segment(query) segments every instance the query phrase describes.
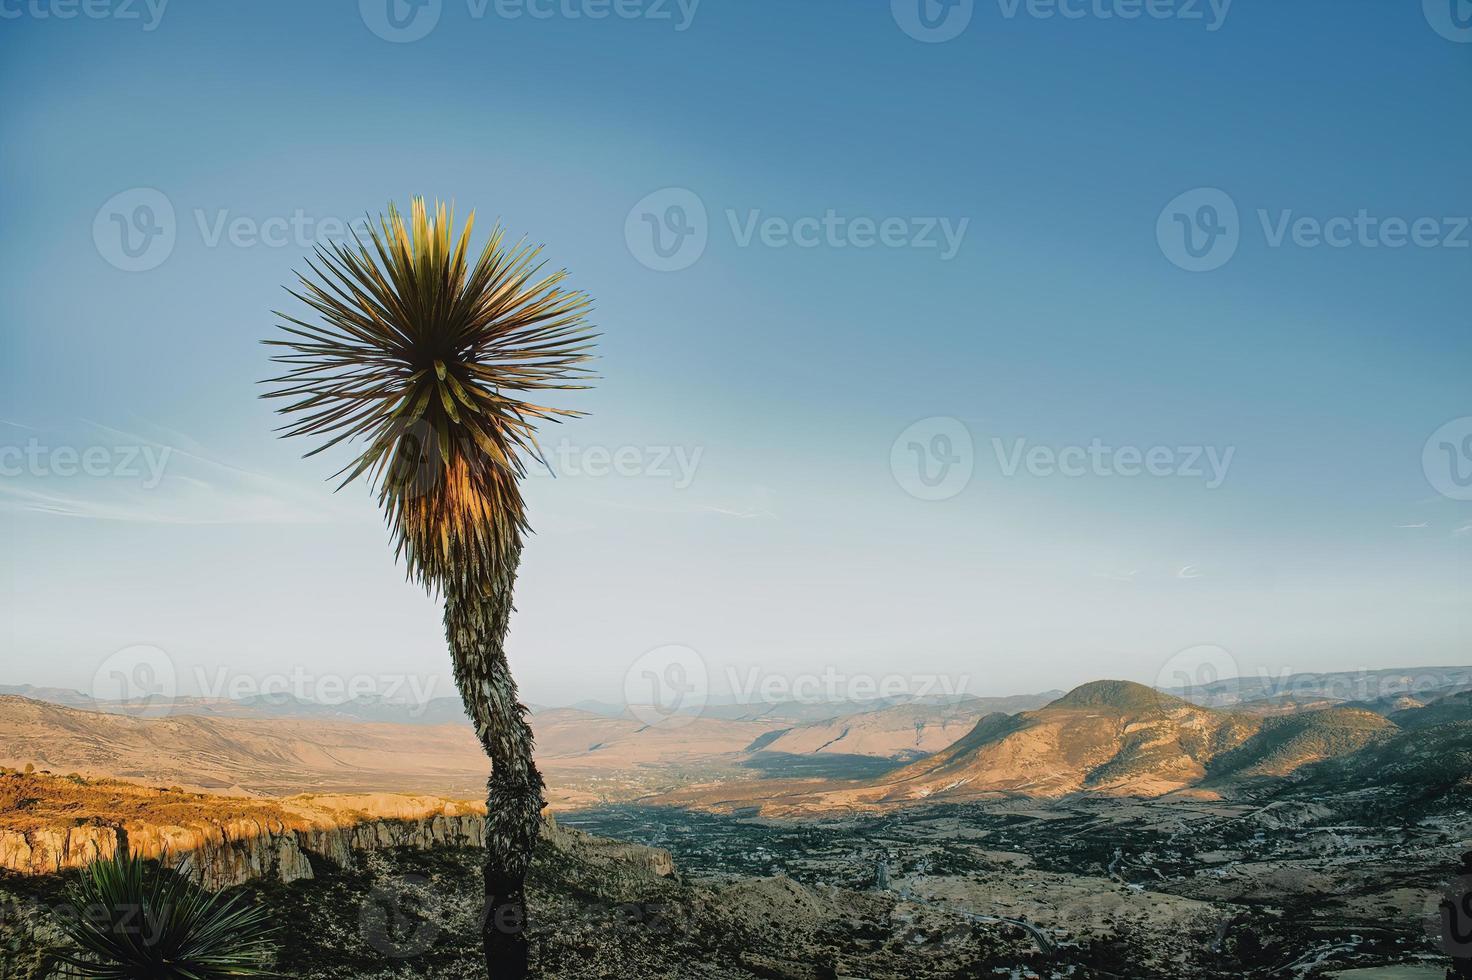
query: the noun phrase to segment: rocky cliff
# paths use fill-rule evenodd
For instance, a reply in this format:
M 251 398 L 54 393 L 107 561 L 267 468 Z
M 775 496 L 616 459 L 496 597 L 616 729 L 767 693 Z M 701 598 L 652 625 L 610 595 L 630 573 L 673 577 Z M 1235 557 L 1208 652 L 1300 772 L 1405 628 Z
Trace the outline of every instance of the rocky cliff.
M 308 855 L 324 857 L 343 867 L 352 867 L 355 852 L 401 847 L 424 849 L 445 845 L 479 846 L 483 841 L 484 806 L 429 797 L 401 796 L 299 796 L 276 800 L 226 799 L 115 782 L 14 773 L 0 776 L 0 868 L 24 874 L 46 874 L 79 867 L 124 849 L 181 869 L 209 888 L 221 888 L 267 877 L 289 882 L 314 876 Z

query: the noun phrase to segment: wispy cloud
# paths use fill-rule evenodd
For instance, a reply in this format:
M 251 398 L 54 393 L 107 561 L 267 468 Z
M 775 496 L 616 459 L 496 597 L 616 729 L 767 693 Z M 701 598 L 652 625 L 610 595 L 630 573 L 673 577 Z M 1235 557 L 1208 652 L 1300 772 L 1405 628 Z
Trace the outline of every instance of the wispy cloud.
M 1424 522 L 1410 524 L 1401 524 L 1393 525 L 1397 529 L 1422 529 L 1430 527 L 1429 522 Z
M 81 432 L 46 431 L 6 421 L 5 425 L 32 433 L 22 441 L 11 438 L 4 481 L 0 481 L 0 511 L 42 514 L 53 517 L 169 525 L 326 523 L 357 519 L 358 510 L 331 494 L 327 486 L 300 486 L 209 455 L 195 440 L 171 431 L 162 438 L 86 420 Z
M 1188 564 L 1181 567 L 1176 573 L 1177 579 L 1186 580 L 1201 578 L 1203 576 L 1195 564 Z
M 775 516 L 768 508 L 736 509 L 710 505 L 702 505 L 698 509 L 702 512 L 743 520 L 761 518 L 771 518 Z
M 774 495 L 770 488 L 762 486 L 753 487 L 740 503 L 706 504 L 698 505 L 698 510 L 720 516 L 742 520 L 775 518 L 773 507 Z

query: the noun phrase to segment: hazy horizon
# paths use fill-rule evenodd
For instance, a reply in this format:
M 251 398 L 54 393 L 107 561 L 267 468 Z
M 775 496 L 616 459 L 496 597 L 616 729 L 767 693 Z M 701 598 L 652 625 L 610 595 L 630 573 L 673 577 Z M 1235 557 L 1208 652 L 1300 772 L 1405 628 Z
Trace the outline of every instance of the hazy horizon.
M 1169 669 L 1152 679 L 1102 674 L 1036 689 L 991 689 L 973 675 L 944 676 L 912 670 L 857 678 L 834 671 L 835 679 L 817 675 L 781 675 L 753 664 L 710 671 L 699 704 L 682 709 L 698 712 L 703 705 L 870 702 L 900 699 L 1012 698 L 1068 692 L 1083 685 L 1104 681 L 1131 681 L 1175 693 L 1219 681 L 1260 681 L 1271 691 L 1292 692 L 1292 680 L 1344 675 L 1346 699 L 1442 689 L 1472 671 L 1472 663 L 1423 663 L 1386 667 L 1363 665 L 1321 671 L 1259 670 L 1238 675 L 1218 675 L 1214 668 L 1221 663 L 1221 650 L 1189 651 L 1185 676 Z M 446 675 L 322 675 L 304 671 L 246 678 L 238 671 L 205 673 L 187 668 L 178 671 L 167 697 L 235 701 L 282 695 L 325 706 L 339 705 L 363 697 L 418 704 L 437 699 L 460 700 L 450 676 Z M 29 678 L 7 677 L 1 687 L 72 691 L 107 703 L 123 693 L 121 700 L 141 701 L 147 694 L 133 682 L 120 691 L 116 685 L 89 676 L 80 683 L 55 683 Z M 641 688 L 632 699 L 624 689 L 546 697 L 524 696 L 530 706 L 551 709 L 584 705 L 625 706 L 649 702 L 646 693 L 659 694 L 659 688 Z M 1377 682 L 1376 673 L 1407 674 L 1411 683 Z

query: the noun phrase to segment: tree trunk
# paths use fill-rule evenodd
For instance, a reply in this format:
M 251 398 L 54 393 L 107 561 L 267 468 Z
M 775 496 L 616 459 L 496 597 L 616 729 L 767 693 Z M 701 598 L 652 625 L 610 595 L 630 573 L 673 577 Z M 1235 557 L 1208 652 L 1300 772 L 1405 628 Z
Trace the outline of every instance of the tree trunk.
M 468 594 L 460 584 L 446 587 L 445 622 L 457 686 L 493 771 L 488 779 L 482 941 L 490 980 L 518 980 L 528 976 L 528 945 L 526 937 L 525 881 L 540 827 L 544 784 L 533 758 L 534 741 L 525 706 L 519 702 L 503 646 L 511 611 L 516 561 L 511 561 L 491 592 Z

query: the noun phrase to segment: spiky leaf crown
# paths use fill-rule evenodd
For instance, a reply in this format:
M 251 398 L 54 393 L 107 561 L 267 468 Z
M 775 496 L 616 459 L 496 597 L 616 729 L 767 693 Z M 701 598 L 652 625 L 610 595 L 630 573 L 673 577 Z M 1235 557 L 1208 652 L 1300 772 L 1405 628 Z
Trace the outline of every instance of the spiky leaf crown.
M 272 359 L 291 366 L 285 375 L 270 379 L 266 397 L 291 399 L 279 411 L 292 420 L 281 428 L 286 435 L 326 437 L 308 457 L 345 441 L 362 439 L 364 449 L 340 471 L 343 486 L 364 475 L 372 481 L 410 575 L 429 586 L 489 584 L 513 560 L 527 526 L 519 483 L 528 457 L 537 457 L 535 425 L 581 413 L 535 404 L 524 396 L 541 390 L 585 388 L 594 335 L 583 317 L 590 304 L 586 294 L 561 289 L 566 270 L 543 276 L 537 248 L 521 242 L 509 247 L 498 225 L 472 267 L 467 252 L 475 215 L 467 220 L 457 242 L 453 237 L 454 214 L 438 203 L 432 218 L 422 198 L 415 198 L 408 223 L 392 204 L 365 241 L 320 246 L 292 294 L 320 315 L 316 323 L 278 312 L 289 338 L 266 341 L 289 351 Z

